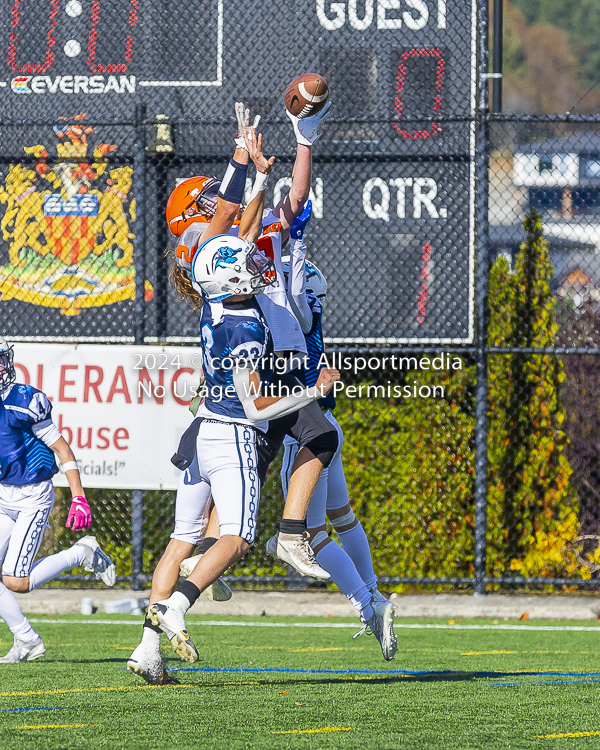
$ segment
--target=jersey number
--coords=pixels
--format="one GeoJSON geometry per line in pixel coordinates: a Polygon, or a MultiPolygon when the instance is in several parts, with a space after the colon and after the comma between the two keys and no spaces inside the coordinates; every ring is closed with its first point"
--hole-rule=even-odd
{"type": "Polygon", "coordinates": [[[274,251],[272,238],[269,236],[264,236],[259,238],[256,244],[258,249],[266,256],[274,262],[274,251]]]}
{"type": "Polygon", "coordinates": [[[213,377],[215,373],[215,368],[213,364],[213,358],[211,355],[210,351],[214,343],[213,332],[210,326],[204,325],[201,330],[203,345],[203,351],[204,371],[213,377]]]}

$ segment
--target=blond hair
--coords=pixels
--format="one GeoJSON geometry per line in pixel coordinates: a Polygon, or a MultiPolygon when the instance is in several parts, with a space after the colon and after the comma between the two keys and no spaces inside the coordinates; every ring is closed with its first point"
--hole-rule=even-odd
{"type": "MultiPolygon", "coordinates": [[[[170,284],[175,291],[179,298],[183,300],[197,310],[201,310],[203,306],[203,301],[201,296],[193,287],[188,273],[173,261],[169,273],[169,280],[170,284]]],[[[165,255],[175,257],[175,252],[168,248],[165,255]]]]}

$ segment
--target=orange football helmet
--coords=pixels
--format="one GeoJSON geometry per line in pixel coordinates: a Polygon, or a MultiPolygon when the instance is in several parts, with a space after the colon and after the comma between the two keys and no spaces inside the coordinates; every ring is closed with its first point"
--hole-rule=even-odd
{"type": "Polygon", "coordinates": [[[202,176],[185,179],[174,189],[169,198],[166,209],[166,217],[169,229],[175,237],[179,237],[192,222],[209,222],[216,212],[218,192],[221,183],[219,179],[202,176]]]}

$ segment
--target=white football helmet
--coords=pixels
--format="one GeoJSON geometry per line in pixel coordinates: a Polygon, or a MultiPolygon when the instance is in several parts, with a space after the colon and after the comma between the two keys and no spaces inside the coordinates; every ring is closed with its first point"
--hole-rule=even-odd
{"type": "Polygon", "coordinates": [[[197,291],[201,292],[206,299],[213,302],[220,301],[234,295],[260,294],[263,289],[276,281],[276,272],[273,261],[257,248],[256,244],[230,235],[217,235],[201,245],[194,257],[192,268],[192,284],[197,291]]]}
{"type": "Polygon", "coordinates": [[[14,355],[13,346],[8,343],[1,335],[0,338],[0,393],[5,390],[8,386],[16,381],[16,371],[14,365],[14,355]]]}
{"type": "MultiPolygon", "coordinates": [[[[327,292],[327,282],[324,275],[315,264],[308,260],[305,260],[305,272],[306,284],[305,288],[306,292],[320,299],[325,297],[327,292]]],[[[289,276],[290,256],[284,256],[282,259],[283,271],[287,286],[289,276]]]]}

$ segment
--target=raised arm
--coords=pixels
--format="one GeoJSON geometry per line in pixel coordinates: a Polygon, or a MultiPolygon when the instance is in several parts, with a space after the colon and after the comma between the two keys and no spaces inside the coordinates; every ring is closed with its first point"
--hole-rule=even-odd
{"type": "Polygon", "coordinates": [[[331,105],[330,101],[320,112],[313,116],[300,119],[288,113],[293,125],[297,141],[297,153],[292,175],[292,184],[290,190],[274,209],[274,214],[280,219],[282,226],[282,238],[285,242],[287,233],[294,220],[302,211],[310,193],[312,170],[312,145],[320,138],[319,128],[328,115],[331,105]]]}
{"type": "Polygon", "coordinates": [[[249,154],[257,170],[256,177],[249,202],[240,221],[239,237],[255,243],[262,232],[262,221],[265,199],[265,192],[268,178],[275,160],[274,156],[268,159],[262,153],[262,134],[257,134],[253,128],[246,138],[249,154]]]}
{"type": "Polygon", "coordinates": [[[311,217],[312,211],[312,204],[309,200],[306,207],[296,219],[290,228],[290,258],[287,293],[291,308],[299,322],[304,334],[308,334],[313,327],[313,315],[305,293],[306,283],[305,261],[307,249],[303,237],[306,226],[311,217]]]}
{"type": "Polygon", "coordinates": [[[235,106],[238,129],[238,133],[235,140],[236,148],[233,157],[230,161],[220,185],[215,215],[203,233],[203,240],[205,241],[219,234],[227,234],[238,216],[241,204],[243,200],[250,155],[247,142],[248,134],[257,127],[261,116],[256,117],[253,125],[250,124],[250,110],[245,108],[242,102],[237,102],[235,106]]]}

